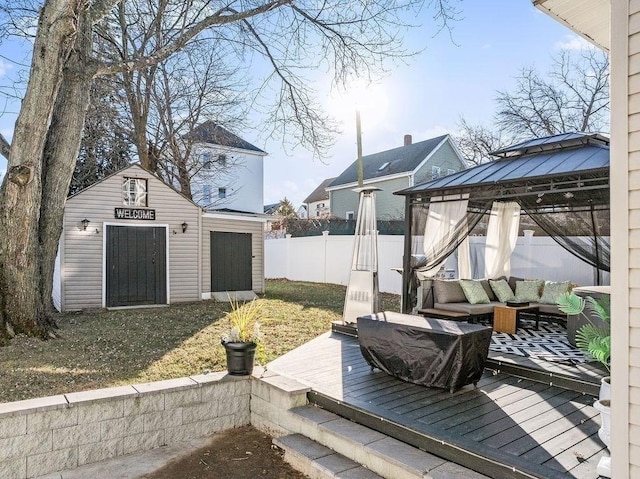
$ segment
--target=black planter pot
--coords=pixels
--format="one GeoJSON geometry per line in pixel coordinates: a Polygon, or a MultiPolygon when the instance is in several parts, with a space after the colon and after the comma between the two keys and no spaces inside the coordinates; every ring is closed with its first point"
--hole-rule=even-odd
{"type": "Polygon", "coordinates": [[[256,348],[256,344],[252,342],[222,342],[226,352],[228,374],[241,376],[245,375],[249,375],[252,373],[256,348]]]}

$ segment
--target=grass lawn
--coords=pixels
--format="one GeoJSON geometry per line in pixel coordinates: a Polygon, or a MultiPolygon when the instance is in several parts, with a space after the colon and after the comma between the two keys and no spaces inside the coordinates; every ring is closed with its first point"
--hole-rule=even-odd
{"type": "MultiPolygon", "coordinates": [[[[224,317],[229,308],[229,304],[204,301],[199,303],[181,304],[160,308],[136,309],[61,314],[57,317],[60,338],[46,341],[19,336],[13,339],[10,345],[0,348],[0,402],[5,402],[113,386],[154,381],[199,374],[206,370],[215,371],[226,371],[226,361],[224,349],[220,343],[221,336],[228,328],[224,317]]],[[[264,350],[260,362],[267,362],[329,330],[332,321],[341,319],[345,293],[345,286],[275,280],[266,282],[266,293],[259,301],[263,302],[264,319],[261,323],[264,339],[264,350]]],[[[399,310],[399,296],[382,293],[382,310],[399,310]]]]}

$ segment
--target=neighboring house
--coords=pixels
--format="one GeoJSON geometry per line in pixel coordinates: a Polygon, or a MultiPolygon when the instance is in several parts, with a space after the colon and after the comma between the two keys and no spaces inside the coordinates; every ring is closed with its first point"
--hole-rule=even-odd
{"type": "MultiPolygon", "coordinates": [[[[449,134],[412,144],[412,135],[404,135],[404,146],[362,157],[364,186],[378,187],[382,190],[376,192],[376,214],[379,219],[404,219],[404,198],[393,194],[394,192],[443,176],[465,169],[465,162],[449,134]]],[[[341,218],[356,219],[359,200],[358,194],[352,190],[358,187],[357,160],[327,186],[331,215],[341,218]]]]}
{"type": "Polygon", "coordinates": [[[611,340],[612,344],[611,385],[611,450],[612,466],[611,477],[617,479],[630,479],[640,477],[640,365],[640,251],[640,106],[640,3],[636,1],[582,0],[576,9],[576,0],[533,0],[535,6],[599,47],[609,51],[610,65],[611,123],[610,189],[611,193],[611,340]]]}
{"type": "Polygon", "coordinates": [[[337,178],[327,178],[304,200],[308,214],[307,218],[327,218],[330,214],[330,207],[329,194],[327,191],[327,187],[337,178]]]}
{"type": "Polygon", "coordinates": [[[296,213],[299,219],[300,218],[305,219],[309,218],[308,214],[307,205],[303,205],[305,204],[299,206],[296,213]]]}
{"type": "Polygon", "coordinates": [[[106,307],[163,305],[211,298],[213,292],[242,291],[264,293],[263,224],[265,219],[260,215],[223,212],[207,212],[139,165],[134,164],[92,185],[69,198],[66,203],[54,278],[53,299],[58,311],[70,311],[106,307]]]}
{"type": "Polygon", "coordinates": [[[192,154],[197,156],[200,169],[191,180],[192,197],[199,205],[208,210],[221,210],[254,213],[261,213],[263,209],[263,161],[267,153],[211,121],[207,121],[196,127],[189,135],[193,143],[192,154]]]}

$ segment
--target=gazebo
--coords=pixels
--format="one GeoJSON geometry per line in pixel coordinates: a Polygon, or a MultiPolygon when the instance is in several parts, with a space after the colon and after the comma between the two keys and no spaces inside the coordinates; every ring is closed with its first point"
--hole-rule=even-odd
{"type": "Polygon", "coordinates": [[[496,160],[396,192],[405,196],[405,231],[402,298],[403,312],[410,312],[416,300],[417,274],[432,274],[459,246],[466,244],[466,239],[480,221],[501,205],[510,205],[518,210],[515,216],[526,215],[566,250],[598,270],[597,283],[600,284],[600,271],[610,271],[609,244],[603,237],[609,234],[609,139],[601,134],[567,133],[527,141],[493,152],[496,160]],[[417,251],[418,238],[424,238],[425,250],[417,251]]]}

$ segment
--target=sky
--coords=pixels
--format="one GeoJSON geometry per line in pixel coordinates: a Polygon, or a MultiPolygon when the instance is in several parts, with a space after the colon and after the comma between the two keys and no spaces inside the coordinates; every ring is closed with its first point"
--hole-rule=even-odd
{"type": "MultiPolygon", "coordinates": [[[[394,68],[385,78],[364,90],[359,87],[358,103],[362,118],[362,138],[364,155],[402,146],[404,134],[411,134],[415,143],[447,133],[455,134],[463,116],[469,123],[490,125],[494,116],[496,91],[510,91],[515,85],[515,78],[523,67],[534,66],[541,74],[548,71],[554,54],[564,49],[584,48],[586,43],[566,28],[533,7],[531,0],[464,0],[458,4],[461,10],[460,21],[452,23],[452,32],[441,31],[438,35],[432,12],[425,8],[412,22],[421,26],[410,30],[405,38],[407,49],[421,51],[405,65],[394,68]]],[[[324,179],[337,176],[356,159],[355,104],[351,97],[328,91],[330,79],[318,74],[316,78],[323,105],[339,122],[342,133],[336,136],[335,143],[322,160],[314,159],[312,154],[302,148],[284,150],[281,139],[261,139],[257,130],[237,132],[241,137],[268,152],[264,166],[264,204],[276,203],[286,197],[297,207],[324,179]]],[[[0,130],[7,138],[11,138],[18,106],[7,105],[0,117],[0,130]]],[[[0,85],[11,66],[2,60],[7,48],[16,49],[16,44],[0,47],[0,85]]],[[[0,156],[0,177],[6,169],[6,161],[0,156]]]]}

